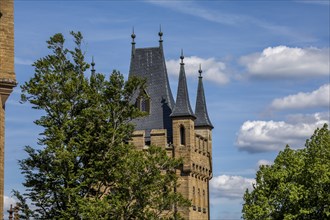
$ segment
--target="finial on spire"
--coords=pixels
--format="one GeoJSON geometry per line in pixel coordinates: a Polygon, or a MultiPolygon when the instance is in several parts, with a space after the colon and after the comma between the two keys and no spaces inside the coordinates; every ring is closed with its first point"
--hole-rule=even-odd
{"type": "Polygon", "coordinates": [[[183,49],[181,49],[181,54],[180,58],[181,60],[181,64],[185,64],[183,62],[184,57],[183,53],[183,49]]]}
{"type": "Polygon", "coordinates": [[[92,56],[92,63],[91,61],[92,71],[91,69],[92,74],[95,74],[95,69],[94,68],[95,64],[94,60],[94,56],[92,56]]]}
{"type": "Polygon", "coordinates": [[[136,36],[134,32],[134,27],[133,25],[131,37],[132,39],[132,44],[131,42],[132,46],[132,52],[131,57],[134,58],[135,54],[135,44],[136,44],[134,40],[136,36]]]}
{"type": "Polygon", "coordinates": [[[134,25],[133,27],[131,36],[132,40],[132,44],[135,43],[134,40],[136,36],[134,32],[134,25]]]}
{"type": "Polygon", "coordinates": [[[162,39],[163,33],[161,28],[161,24],[160,27],[160,29],[158,34],[160,38],[159,42],[160,42],[164,41],[162,39]]]}
{"type": "Polygon", "coordinates": [[[198,70],[199,74],[199,77],[202,77],[202,73],[201,64],[199,64],[199,72],[198,70]]]}

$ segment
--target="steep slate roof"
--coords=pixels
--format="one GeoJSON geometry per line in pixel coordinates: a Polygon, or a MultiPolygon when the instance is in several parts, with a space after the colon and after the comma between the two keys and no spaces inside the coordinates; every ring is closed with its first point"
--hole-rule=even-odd
{"type": "Polygon", "coordinates": [[[160,43],[159,47],[141,48],[135,49],[135,41],[134,43],[135,33],[132,34],[132,51],[130,67],[129,76],[139,76],[147,79],[147,85],[146,92],[150,99],[150,114],[147,116],[133,121],[136,125],[136,130],[146,130],[146,138],[149,138],[151,129],[167,129],[167,133],[170,142],[172,136],[172,121],[170,117],[174,104],[173,96],[170,88],[162,45],[162,38],[161,40],[162,32],[159,33],[160,39],[160,43]]]}
{"type": "Polygon", "coordinates": [[[179,80],[178,84],[177,97],[175,106],[171,115],[171,117],[177,117],[188,116],[195,118],[195,116],[191,108],[187,86],[184,65],[183,61],[184,57],[182,53],[180,57],[181,61],[180,66],[179,80]]]}
{"type": "Polygon", "coordinates": [[[209,127],[213,130],[213,126],[209,118],[206,105],[205,97],[202,79],[202,71],[200,66],[199,73],[199,78],[197,94],[195,110],[196,119],[195,122],[195,127],[209,127]]]}

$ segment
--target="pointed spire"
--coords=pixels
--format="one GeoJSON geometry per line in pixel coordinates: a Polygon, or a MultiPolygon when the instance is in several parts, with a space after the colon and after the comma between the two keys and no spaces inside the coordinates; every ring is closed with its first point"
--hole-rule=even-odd
{"type": "Polygon", "coordinates": [[[202,77],[202,73],[201,64],[199,67],[199,79],[197,92],[197,96],[195,110],[196,119],[195,122],[195,127],[208,127],[212,129],[213,129],[213,126],[209,118],[206,105],[204,90],[203,85],[202,77]]]}
{"type": "Polygon", "coordinates": [[[171,117],[178,117],[182,116],[196,118],[191,108],[187,86],[186,78],[183,60],[184,58],[183,54],[183,50],[181,50],[181,54],[180,58],[181,60],[180,67],[179,80],[178,84],[177,97],[175,106],[171,115],[171,117]]]}
{"type": "Polygon", "coordinates": [[[131,36],[132,40],[132,44],[131,42],[132,46],[132,57],[134,57],[135,53],[135,38],[136,36],[134,32],[134,25],[133,27],[131,36]]]}
{"type": "Polygon", "coordinates": [[[91,64],[92,68],[91,71],[92,74],[95,74],[95,69],[94,68],[95,64],[94,60],[94,56],[92,56],[92,60],[91,64]]]}

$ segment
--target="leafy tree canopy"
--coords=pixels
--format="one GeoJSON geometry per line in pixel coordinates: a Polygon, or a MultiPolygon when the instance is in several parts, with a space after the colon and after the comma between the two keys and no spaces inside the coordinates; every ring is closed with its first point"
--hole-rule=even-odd
{"type": "Polygon", "coordinates": [[[163,149],[151,146],[146,152],[138,151],[128,142],[135,127],[129,122],[134,118],[144,116],[132,103],[132,98],[135,92],[145,87],[145,80],[131,77],[126,82],[121,74],[114,70],[107,80],[105,75],[93,72],[89,75],[85,75],[90,66],[85,61],[81,47],[83,38],[80,32],[70,32],[75,40],[75,49],[69,49],[64,46],[65,40],[62,34],[56,34],[47,41],[50,54],[34,62],[35,72],[33,77],[21,87],[22,91],[21,102],[30,102],[34,109],[42,110],[44,115],[34,122],[44,129],[38,140],[39,147],[26,146],[25,150],[29,156],[19,162],[25,181],[26,192],[22,194],[14,190],[14,195],[20,200],[19,205],[21,209],[21,219],[158,219],[162,218],[169,219],[176,217],[177,213],[171,212],[174,206],[186,206],[190,203],[174,190],[177,183],[175,172],[181,161],[168,157],[163,149]],[[33,209],[27,205],[32,204],[33,209]]]}
{"type": "Polygon", "coordinates": [[[321,129],[316,129],[312,137],[306,141],[305,148],[296,150],[291,149],[287,145],[284,151],[280,152],[275,160],[273,165],[262,165],[256,175],[256,183],[252,192],[247,191],[244,196],[243,213],[243,218],[250,220],[272,220],[281,219],[289,220],[294,219],[307,220],[330,219],[330,198],[329,194],[330,190],[330,132],[326,123],[321,129]]]}

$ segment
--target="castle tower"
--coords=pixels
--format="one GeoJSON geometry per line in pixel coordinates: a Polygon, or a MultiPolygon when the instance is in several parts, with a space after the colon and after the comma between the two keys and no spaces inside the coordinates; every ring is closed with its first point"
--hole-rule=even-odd
{"type": "Polygon", "coordinates": [[[174,102],[168,79],[163,48],[162,32],[160,29],[159,36],[159,47],[143,48],[135,48],[135,40],[136,36],[133,30],[132,36],[132,47],[129,77],[138,76],[146,78],[147,82],[147,88],[135,95],[135,104],[143,111],[148,112],[147,116],[134,121],[136,128],[133,134],[132,143],[139,149],[144,149],[151,145],[160,146],[167,150],[168,155],[183,159],[183,163],[181,168],[176,171],[179,178],[179,186],[176,190],[185,197],[192,201],[192,207],[178,210],[184,219],[210,219],[209,212],[209,181],[212,176],[212,172],[211,131],[213,127],[208,117],[206,108],[204,92],[201,75],[200,75],[196,108],[196,113],[193,112],[190,104],[184,65],[184,57],[181,51],[181,59],[177,95],[176,102],[174,102]]]}
{"type": "MultiPolygon", "coordinates": [[[[174,155],[179,158],[183,158],[183,165],[181,169],[177,171],[179,178],[179,186],[177,190],[179,192],[185,197],[193,200],[193,196],[192,193],[193,187],[191,175],[193,155],[192,156],[195,143],[194,142],[194,121],[196,118],[191,108],[190,104],[185,72],[184,64],[183,60],[184,58],[182,51],[180,58],[181,60],[178,86],[176,103],[172,114],[171,114],[173,126],[173,137],[174,155]]],[[[189,208],[188,209],[178,210],[185,219],[193,219],[192,218],[189,208]]]]}
{"type": "Polygon", "coordinates": [[[5,104],[7,99],[16,85],[16,82],[14,68],[14,15],[13,0],[0,0],[0,218],[4,217],[3,216],[4,188],[4,160],[5,138],[5,104]]]}
{"type": "Polygon", "coordinates": [[[204,90],[202,78],[202,70],[200,64],[199,73],[199,78],[198,85],[196,102],[195,109],[196,120],[195,121],[196,145],[196,146],[200,146],[199,147],[198,151],[201,151],[203,156],[201,156],[202,158],[203,169],[206,169],[207,172],[204,172],[201,176],[205,182],[204,187],[207,192],[207,197],[205,205],[204,203],[204,208],[207,208],[208,218],[210,218],[209,199],[209,181],[212,177],[212,132],[213,126],[210,120],[208,115],[206,103],[204,90]]]}

